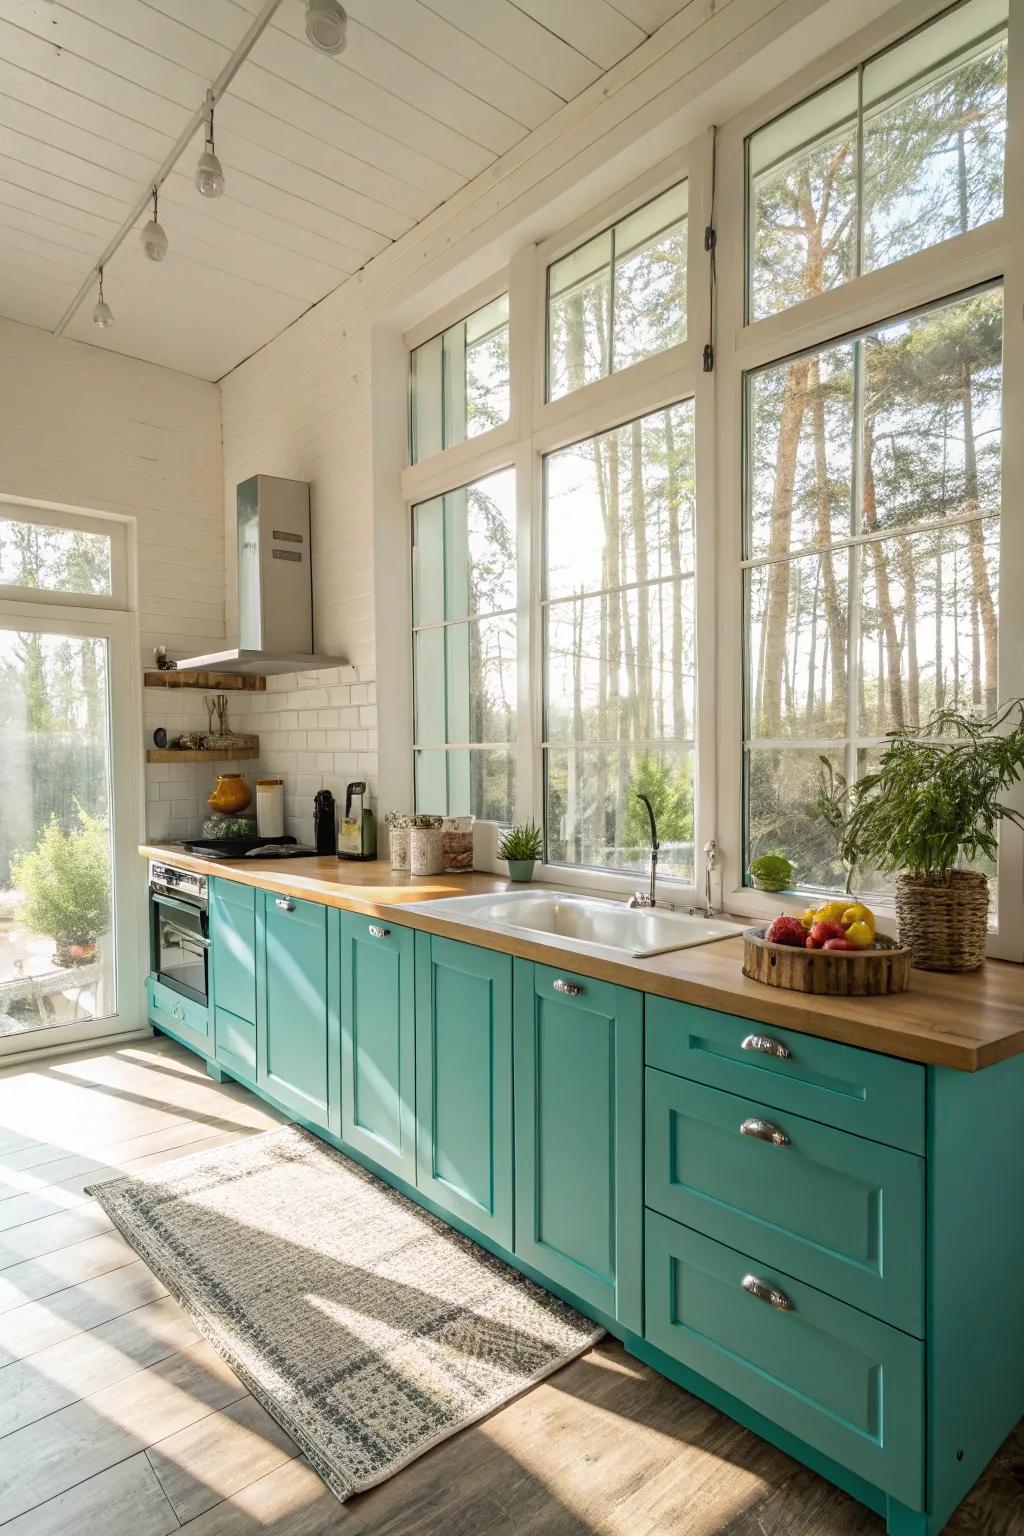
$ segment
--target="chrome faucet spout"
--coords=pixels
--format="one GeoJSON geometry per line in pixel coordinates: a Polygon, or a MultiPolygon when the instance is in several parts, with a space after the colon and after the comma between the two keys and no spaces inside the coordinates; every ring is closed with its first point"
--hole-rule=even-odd
{"type": "Polygon", "coordinates": [[[718,847],[716,839],[711,839],[704,845],[705,865],[705,918],[710,919],[714,914],[712,898],[712,872],[717,867],[718,857],[718,847]]]}
{"type": "Polygon", "coordinates": [[[648,795],[638,792],[635,798],[645,806],[650,823],[651,835],[650,887],[648,895],[638,889],[629,900],[628,906],[633,909],[648,907],[652,908],[656,906],[656,876],[660,845],[657,832],[657,825],[653,807],[648,795]]]}

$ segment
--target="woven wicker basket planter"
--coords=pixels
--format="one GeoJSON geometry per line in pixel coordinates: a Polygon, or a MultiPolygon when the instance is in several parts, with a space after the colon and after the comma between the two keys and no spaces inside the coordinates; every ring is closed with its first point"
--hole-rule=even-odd
{"type": "Polygon", "coordinates": [[[913,967],[948,973],[975,969],[984,962],[989,910],[989,885],[987,877],[979,872],[958,870],[951,873],[948,881],[931,881],[904,873],[898,876],[896,884],[896,905],[900,943],[910,949],[913,967]]]}

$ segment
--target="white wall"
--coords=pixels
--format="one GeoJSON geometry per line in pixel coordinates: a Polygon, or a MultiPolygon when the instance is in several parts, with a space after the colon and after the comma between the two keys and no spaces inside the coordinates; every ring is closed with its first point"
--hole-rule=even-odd
{"type": "MultiPolygon", "coordinates": [[[[154,645],[163,642],[171,655],[222,648],[225,636],[223,497],[219,393],[216,386],[172,371],[53,336],[39,329],[0,319],[0,494],[126,518],[137,558],[137,604],[141,665],[151,665],[154,645]]],[[[210,771],[177,768],[147,770],[147,825],[151,835],[175,835],[190,828],[211,779],[210,771]]],[[[185,709],[202,711],[201,695],[171,696],[148,689],[145,712],[148,729],[163,722],[171,729],[185,709]]]]}
{"type": "MultiPolygon", "coordinates": [[[[376,721],[371,700],[378,656],[395,652],[394,627],[404,628],[406,605],[392,596],[408,579],[408,537],[391,537],[399,472],[405,460],[405,364],[395,336],[504,266],[525,242],[543,240],[706,128],[734,112],[886,8],[885,0],[867,0],[857,9],[839,0],[694,0],[620,64],[359,273],[221,381],[228,560],[228,630],[233,627],[234,486],[256,472],[309,481],[313,522],[315,647],[355,666],[358,687],[372,690],[356,727],[349,703],[335,702],[329,683],[327,704],[301,708],[307,684],[319,699],[323,685],[307,678],[273,679],[274,690],[289,693],[286,720],[261,766],[294,775],[299,808],[311,815],[311,794],[322,784],[336,792],[356,772],[376,787],[376,721]],[[384,559],[374,571],[373,543],[387,515],[384,559]],[[352,742],[330,748],[347,729],[359,732],[352,742]]],[[[389,679],[380,689],[381,732],[386,734],[389,710],[408,709],[408,689],[389,679]]],[[[264,702],[278,723],[281,718],[268,693],[264,702]]],[[[290,829],[308,835],[309,821],[290,829]]]]}

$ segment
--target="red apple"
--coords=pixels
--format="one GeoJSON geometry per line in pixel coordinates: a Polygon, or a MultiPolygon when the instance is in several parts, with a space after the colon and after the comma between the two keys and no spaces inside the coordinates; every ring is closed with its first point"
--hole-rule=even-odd
{"type": "Polygon", "coordinates": [[[805,948],[814,950],[822,947],[820,941],[816,940],[812,933],[808,933],[805,942],[805,948]]]}
{"type": "Polygon", "coordinates": [[[805,931],[799,919],[788,915],[781,915],[775,918],[767,930],[765,936],[766,941],[793,947],[803,947],[805,942],[805,931]]]}
{"type": "Polygon", "coordinates": [[[823,948],[829,951],[855,951],[857,948],[856,944],[844,937],[840,938],[830,938],[824,943],[823,948]]]}
{"type": "Polygon", "coordinates": [[[824,921],[815,921],[810,930],[810,936],[815,939],[817,947],[823,947],[828,940],[845,938],[845,932],[839,923],[824,921]]]}

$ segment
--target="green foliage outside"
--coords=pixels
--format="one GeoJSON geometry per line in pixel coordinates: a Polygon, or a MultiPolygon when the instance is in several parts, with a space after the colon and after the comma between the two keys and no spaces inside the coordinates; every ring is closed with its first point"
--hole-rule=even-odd
{"type": "Polygon", "coordinates": [[[51,937],[58,946],[89,944],[110,926],[109,830],[106,820],[78,807],[78,829],[64,831],[54,816],[46,823],[35,849],[15,858],[12,867],[13,884],[23,895],[21,918],[30,931],[51,937]]]}

